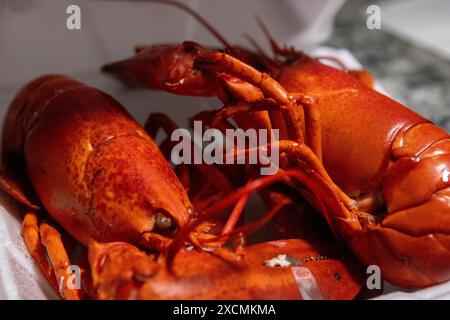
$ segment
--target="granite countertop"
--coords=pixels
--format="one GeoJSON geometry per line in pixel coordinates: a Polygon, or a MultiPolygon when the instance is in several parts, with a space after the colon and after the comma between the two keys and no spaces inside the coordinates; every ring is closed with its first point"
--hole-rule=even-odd
{"type": "Polygon", "coordinates": [[[383,30],[369,30],[366,26],[366,15],[365,11],[367,7],[363,2],[356,6],[354,1],[349,1],[342,9],[336,18],[335,29],[331,39],[325,44],[334,47],[348,48],[370,73],[371,72],[386,90],[390,96],[449,131],[450,127],[450,62],[426,50],[411,44],[383,30]]]}

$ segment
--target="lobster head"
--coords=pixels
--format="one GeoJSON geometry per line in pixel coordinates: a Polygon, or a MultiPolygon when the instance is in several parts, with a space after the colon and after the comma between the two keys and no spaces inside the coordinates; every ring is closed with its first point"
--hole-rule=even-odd
{"type": "Polygon", "coordinates": [[[17,170],[20,174],[27,173],[26,179],[44,207],[59,224],[80,242],[86,245],[92,240],[103,241],[124,241],[157,249],[163,242],[167,243],[176,231],[186,224],[192,211],[192,206],[182,185],[156,144],[119,104],[110,96],[67,77],[58,75],[47,75],[30,82],[15,98],[6,116],[3,139],[3,154],[7,165],[21,166],[17,170]]]}

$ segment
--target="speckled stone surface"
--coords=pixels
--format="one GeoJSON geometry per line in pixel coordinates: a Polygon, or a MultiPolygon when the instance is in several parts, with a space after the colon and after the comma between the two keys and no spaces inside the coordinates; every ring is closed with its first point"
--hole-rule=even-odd
{"type": "Polygon", "coordinates": [[[450,130],[450,61],[441,58],[433,53],[409,43],[383,30],[369,30],[366,26],[366,6],[363,0],[359,3],[350,0],[345,5],[336,18],[335,30],[331,39],[325,44],[336,48],[348,48],[355,56],[375,77],[386,90],[391,97],[419,113],[449,131],[450,130]]]}

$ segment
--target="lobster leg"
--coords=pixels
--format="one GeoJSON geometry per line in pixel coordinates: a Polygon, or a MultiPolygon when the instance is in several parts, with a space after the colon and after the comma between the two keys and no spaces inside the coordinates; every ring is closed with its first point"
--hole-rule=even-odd
{"type": "MultiPolygon", "coordinates": [[[[202,111],[196,114],[190,119],[190,124],[192,128],[194,121],[201,121],[207,123],[211,126],[211,122],[213,117],[217,111],[211,110],[205,110],[207,111],[202,111]]],[[[224,130],[229,129],[235,129],[235,126],[233,125],[228,121],[224,119],[223,119],[221,123],[221,124],[216,127],[215,128],[219,130],[223,133],[227,132],[224,130]]]]}
{"type": "Polygon", "coordinates": [[[246,204],[247,204],[249,196],[248,195],[244,195],[238,201],[227,221],[227,222],[221,232],[221,236],[228,233],[232,231],[235,227],[241,216],[246,204]]]}
{"type": "MultiPolygon", "coordinates": [[[[277,142],[280,153],[286,153],[300,165],[305,164],[307,170],[312,170],[321,177],[331,190],[335,193],[336,197],[349,209],[353,209],[355,206],[355,201],[348,196],[344,191],[335,184],[325,169],[315,153],[309,147],[304,144],[301,144],[294,141],[286,140],[282,140],[277,142]]],[[[262,146],[252,149],[238,150],[234,153],[235,157],[239,157],[243,153],[248,153],[253,151],[257,151],[261,148],[266,148],[269,146],[262,146]]]]}
{"type": "Polygon", "coordinates": [[[0,170],[0,190],[2,190],[17,201],[26,206],[33,209],[39,209],[39,207],[30,200],[26,195],[21,185],[8,175],[4,172],[0,170]]]}
{"type": "Polygon", "coordinates": [[[73,300],[80,300],[80,290],[75,288],[70,288],[66,285],[68,280],[73,274],[67,270],[71,264],[63,243],[61,239],[61,234],[52,226],[43,220],[39,230],[42,243],[45,248],[50,261],[53,267],[54,273],[59,284],[60,288],[59,292],[64,299],[73,300]]]}
{"type": "Polygon", "coordinates": [[[230,117],[236,121],[239,127],[244,129],[255,128],[271,130],[273,128],[279,129],[279,139],[288,139],[289,137],[285,121],[282,115],[283,107],[278,106],[273,99],[262,99],[264,98],[255,101],[233,102],[229,103],[217,111],[215,113],[210,119],[210,126],[221,130],[226,124],[227,118],[230,117]],[[256,121],[256,126],[253,123],[254,117],[250,122],[247,116],[247,112],[253,112],[254,115],[262,118],[267,112],[269,111],[268,121],[256,121]]]}
{"type": "Polygon", "coordinates": [[[264,99],[252,103],[248,102],[241,102],[233,103],[226,105],[217,111],[215,113],[211,118],[210,123],[210,127],[220,127],[223,121],[230,117],[234,117],[241,114],[245,114],[249,112],[270,111],[279,110],[283,107],[279,107],[273,99],[264,99]]]}
{"type": "MultiPolygon", "coordinates": [[[[179,234],[169,247],[169,256],[173,257],[176,252],[181,248],[185,241],[185,237],[189,235],[191,230],[209,219],[214,218],[216,212],[219,212],[236,201],[238,202],[229,219],[220,237],[209,239],[210,242],[217,242],[224,239],[228,239],[232,232],[241,232],[240,229],[232,231],[243,209],[243,203],[247,201],[246,197],[251,192],[257,191],[264,186],[263,179],[268,185],[281,180],[286,182],[286,178],[291,178],[305,185],[310,191],[308,199],[314,204],[319,211],[323,213],[329,222],[333,224],[341,224],[348,227],[347,234],[354,234],[358,229],[359,225],[357,222],[356,213],[352,211],[354,206],[354,201],[345,194],[332,180],[317,157],[312,150],[305,145],[297,143],[293,141],[279,141],[279,147],[281,152],[287,153],[298,162],[299,166],[313,171],[307,173],[299,170],[293,171],[289,174],[285,173],[273,177],[261,178],[231,194],[220,201],[210,209],[211,214],[202,215],[201,219],[192,225],[179,232],[179,234]],[[333,215],[327,214],[337,210],[339,214],[333,215]]],[[[272,209],[266,215],[266,220],[271,219],[278,209],[272,209]]],[[[239,153],[251,151],[247,149],[234,152],[235,156],[239,156],[239,153]]]]}
{"type": "MultiPolygon", "coordinates": [[[[179,128],[172,119],[170,119],[167,115],[160,113],[152,113],[149,117],[145,125],[145,129],[152,137],[156,137],[157,132],[159,129],[163,129],[167,135],[166,141],[170,141],[170,137],[173,131],[179,128]]],[[[225,193],[230,193],[233,189],[230,182],[226,176],[222,174],[219,170],[212,166],[199,164],[193,164],[200,173],[209,179],[207,180],[216,186],[217,189],[225,193]]]]}
{"type": "MultiPolygon", "coordinates": [[[[226,194],[232,192],[233,189],[229,180],[218,170],[214,167],[206,165],[200,164],[195,166],[196,168],[203,176],[208,178],[208,182],[212,184],[219,191],[226,194]]],[[[168,136],[178,127],[167,115],[159,113],[151,114],[145,125],[146,130],[151,136],[155,137],[159,129],[163,129],[168,136]]],[[[243,196],[241,200],[240,200],[231,214],[228,218],[222,231],[222,233],[226,233],[234,229],[239,219],[248,200],[248,196],[243,196]]],[[[192,199],[195,199],[196,195],[192,195],[192,199]]],[[[217,198],[214,195],[213,198],[217,198]]]]}
{"type": "Polygon", "coordinates": [[[22,233],[24,240],[26,246],[31,256],[39,267],[46,278],[55,291],[55,292],[59,292],[58,284],[55,277],[52,266],[50,265],[46,254],[45,249],[42,244],[40,235],[39,230],[38,217],[35,211],[29,210],[25,215],[23,220],[22,229],[22,233]]]}
{"type": "MultiPolygon", "coordinates": [[[[203,189],[207,192],[206,196],[212,197],[213,202],[217,197],[217,195],[209,196],[211,192],[211,185],[219,192],[224,194],[231,193],[233,189],[231,181],[219,170],[216,167],[202,164],[194,164],[195,170],[208,180],[204,187],[206,187],[195,194],[191,195],[191,200],[197,211],[201,208],[198,206],[199,201],[210,201],[200,194],[203,189]]],[[[164,130],[167,136],[167,137],[162,144],[173,142],[169,140],[172,132],[178,128],[175,122],[166,115],[159,113],[155,113],[150,115],[145,125],[145,129],[151,136],[156,137],[158,130],[164,130]]],[[[155,237],[160,238],[157,234],[149,233],[145,233],[141,239],[142,243],[145,247],[154,247],[155,237]]],[[[234,215],[233,213],[226,222],[227,228],[233,228],[239,218],[245,203],[241,207],[241,209],[237,208],[234,215]]],[[[198,229],[203,230],[214,225],[214,223],[206,222],[198,229]]],[[[158,249],[160,251],[164,250],[170,243],[170,241],[166,242],[162,242],[158,249]]],[[[190,181],[193,180],[190,172],[183,172],[189,176],[186,179],[190,181]]]]}
{"type": "Polygon", "coordinates": [[[144,247],[148,249],[153,251],[157,251],[161,252],[165,250],[171,243],[171,239],[164,237],[157,233],[151,232],[146,232],[144,233],[143,233],[140,239],[140,244],[144,247]]]}
{"type": "Polygon", "coordinates": [[[39,219],[36,211],[28,211],[25,215],[23,222],[23,227],[22,232],[26,246],[30,254],[40,268],[42,272],[53,288],[62,298],[76,300],[80,299],[81,290],[75,289],[71,289],[66,286],[64,281],[73,274],[67,272],[67,268],[70,266],[70,262],[61,239],[60,233],[46,222],[42,222],[39,227],[39,219]]]}
{"type": "MultiPolygon", "coordinates": [[[[303,102],[305,117],[305,142],[313,151],[322,164],[322,142],[320,124],[320,111],[314,106],[314,102],[308,97],[301,95],[297,95],[297,98],[302,100],[303,102]]],[[[229,117],[234,117],[240,114],[246,114],[249,112],[258,112],[262,110],[266,111],[281,110],[286,109],[282,105],[281,107],[272,99],[263,99],[265,100],[256,101],[252,103],[244,102],[240,102],[228,105],[225,106],[215,113],[211,120],[211,127],[219,127],[224,120],[229,117]]]]}
{"type": "MultiPolygon", "coordinates": [[[[277,203],[271,204],[270,208],[264,213],[262,217],[255,221],[251,223],[238,228],[224,228],[222,232],[219,236],[209,239],[202,242],[217,242],[223,244],[227,242],[231,237],[238,235],[247,235],[261,228],[265,225],[269,223],[276,215],[288,205],[291,204],[283,199],[284,200],[277,203]]],[[[242,199],[246,199],[247,195],[240,199],[235,207],[235,210],[238,206],[240,209],[242,199]]],[[[239,250],[243,247],[238,247],[239,250]]]]}
{"type": "MultiPolygon", "coordinates": [[[[306,199],[316,206],[317,210],[322,213],[330,225],[346,228],[341,235],[346,238],[354,237],[360,231],[361,227],[359,223],[355,212],[349,210],[343,205],[342,201],[330,185],[319,175],[314,171],[306,173],[305,170],[298,170],[281,171],[274,175],[263,177],[248,183],[209,208],[197,219],[193,221],[178,232],[170,246],[167,253],[168,261],[170,266],[176,254],[180,251],[193,230],[205,221],[214,218],[243,197],[253,192],[259,191],[275,183],[282,182],[294,187],[293,181],[302,184],[308,191],[306,199]]],[[[266,213],[264,217],[255,223],[255,226],[244,226],[243,229],[235,229],[231,233],[219,236],[227,239],[232,234],[244,232],[248,232],[249,228],[253,229],[263,225],[272,218],[281,208],[274,207],[266,213]]],[[[219,238],[214,238],[209,241],[215,242],[219,238]]],[[[289,203],[285,202],[283,206],[289,203]]]]}
{"type": "Polygon", "coordinates": [[[223,53],[206,51],[199,53],[197,60],[201,67],[211,72],[225,73],[244,80],[260,89],[267,98],[272,98],[281,105],[287,107],[286,111],[287,115],[286,119],[289,135],[292,139],[300,142],[304,142],[304,115],[302,106],[294,101],[280,84],[268,75],[259,71],[252,67],[233,57],[223,53]]]}
{"type": "Polygon", "coordinates": [[[303,104],[304,108],[305,118],[305,138],[306,144],[310,146],[310,147],[317,157],[321,164],[322,162],[322,140],[321,133],[320,116],[320,112],[318,108],[312,104],[308,103],[303,104]]]}
{"type": "Polygon", "coordinates": [[[170,136],[173,131],[178,128],[177,124],[174,122],[167,116],[161,113],[151,113],[148,118],[144,126],[145,131],[155,140],[159,131],[159,130],[163,130],[167,136],[162,142],[159,147],[165,158],[169,161],[171,151],[174,145],[174,141],[171,141],[170,136]]]}
{"type": "Polygon", "coordinates": [[[169,137],[173,131],[179,128],[177,124],[171,119],[166,115],[161,113],[151,113],[146,122],[144,127],[147,133],[154,139],[155,139],[159,130],[162,129],[169,137]]]}

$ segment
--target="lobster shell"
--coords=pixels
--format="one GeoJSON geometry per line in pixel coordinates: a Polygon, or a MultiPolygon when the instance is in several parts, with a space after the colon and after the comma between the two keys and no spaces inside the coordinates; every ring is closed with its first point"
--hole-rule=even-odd
{"type": "Polygon", "coordinates": [[[148,256],[134,247],[126,243],[90,244],[89,259],[93,272],[93,283],[98,299],[227,299],[320,299],[353,299],[359,292],[363,281],[360,265],[350,256],[343,254],[336,245],[318,246],[302,239],[292,239],[259,243],[243,248],[237,254],[226,248],[217,249],[213,252],[181,250],[174,259],[172,269],[168,268],[164,255],[157,259],[148,256]],[[291,261],[298,260],[299,266],[273,267],[264,264],[269,260],[281,254],[286,254],[291,261]],[[331,252],[337,257],[325,257],[324,255],[331,252]]]}
{"type": "Polygon", "coordinates": [[[81,243],[87,246],[90,240],[105,241],[126,241],[138,245],[143,234],[155,230],[155,217],[158,212],[170,217],[179,226],[184,225],[190,215],[191,205],[183,187],[154,142],[147,134],[112,97],[65,76],[47,75],[32,81],[14,99],[6,117],[3,140],[4,158],[9,167],[24,164],[32,186],[43,206],[60,225],[81,243]]]}

